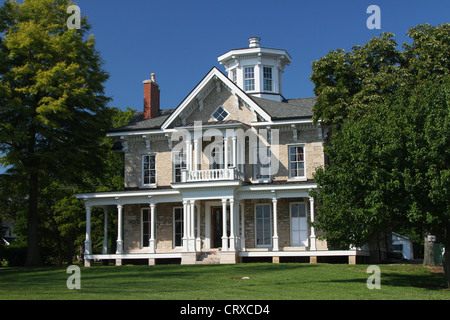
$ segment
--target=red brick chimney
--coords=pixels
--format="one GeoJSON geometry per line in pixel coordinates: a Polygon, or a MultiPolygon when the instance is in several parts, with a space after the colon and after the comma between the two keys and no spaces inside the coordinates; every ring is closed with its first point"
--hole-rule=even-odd
{"type": "Polygon", "coordinates": [[[143,81],[144,85],[144,119],[149,119],[153,118],[158,117],[160,108],[160,92],[159,87],[155,80],[155,75],[153,72],[151,75],[151,79],[143,81]]]}

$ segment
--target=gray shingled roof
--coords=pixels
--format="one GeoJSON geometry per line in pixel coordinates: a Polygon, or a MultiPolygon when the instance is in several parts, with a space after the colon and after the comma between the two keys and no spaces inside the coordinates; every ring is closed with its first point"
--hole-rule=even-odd
{"type": "MultiPolygon", "coordinates": [[[[270,115],[273,120],[304,118],[308,118],[313,116],[312,108],[316,101],[316,97],[292,99],[286,100],[283,102],[279,102],[262,98],[252,97],[250,98],[270,115]]],[[[155,118],[144,120],[144,116],[143,112],[137,112],[128,125],[109,130],[109,132],[113,132],[130,131],[152,129],[158,129],[174,110],[175,109],[162,109],[159,116],[155,118]]],[[[210,123],[204,123],[204,125],[208,125],[210,123]]]]}
{"type": "Polygon", "coordinates": [[[135,114],[131,120],[127,125],[109,130],[108,132],[112,132],[131,131],[149,129],[155,129],[159,128],[172,112],[175,109],[161,109],[158,117],[149,119],[144,119],[144,112],[139,112],[135,113],[135,114]]]}
{"type": "Polygon", "coordinates": [[[312,117],[313,115],[312,108],[316,101],[316,97],[304,98],[292,99],[286,100],[283,102],[279,102],[261,98],[252,97],[250,98],[254,101],[271,116],[272,120],[288,119],[301,118],[312,117]]]}

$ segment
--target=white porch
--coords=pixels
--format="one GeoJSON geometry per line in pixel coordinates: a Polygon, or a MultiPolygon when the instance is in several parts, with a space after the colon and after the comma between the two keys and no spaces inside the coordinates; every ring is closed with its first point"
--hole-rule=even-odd
{"type": "Polygon", "coordinates": [[[356,256],[367,254],[359,250],[346,250],[332,251],[317,242],[314,227],[309,226],[301,247],[292,244],[291,216],[289,203],[303,203],[308,212],[309,221],[314,221],[314,199],[309,196],[309,190],[315,185],[306,183],[291,185],[252,185],[242,186],[236,181],[227,181],[218,186],[207,182],[186,184],[182,183],[172,189],[83,194],[77,197],[85,201],[86,217],[85,266],[90,266],[92,260],[115,260],[117,265],[121,265],[123,260],[146,259],[150,265],[159,259],[178,259],[183,264],[195,264],[201,253],[214,252],[218,255],[221,263],[235,263],[247,258],[272,258],[275,263],[286,257],[309,257],[311,263],[317,262],[317,257],[336,256],[347,256],[349,263],[356,263],[356,256]],[[102,253],[93,253],[91,234],[91,207],[102,207],[105,214],[104,243],[102,253]],[[270,237],[265,235],[265,243],[259,245],[258,232],[256,225],[256,206],[263,206],[270,211],[270,228],[264,229],[264,233],[270,232],[270,237]],[[117,211],[117,236],[115,253],[108,252],[108,230],[107,213],[117,211]],[[147,210],[149,217],[148,243],[142,243],[143,226],[137,223],[142,210],[147,210]],[[182,214],[182,238],[178,243],[175,237],[175,217],[171,221],[175,208],[179,209],[182,214]],[[135,229],[130,229],[130,221],[124,234],[124,208],[134,212],[133,224],[135,229]],[[220,229],[219,243],[213,241],[220,229]],[[221,216],[213,213],[221,211],[221,216]]]}

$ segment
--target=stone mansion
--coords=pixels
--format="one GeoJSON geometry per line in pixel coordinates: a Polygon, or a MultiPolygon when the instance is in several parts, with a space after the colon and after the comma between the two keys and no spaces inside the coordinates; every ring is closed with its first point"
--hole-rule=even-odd
{"type": "Polygon", "coordinates": [[[346,250],[332,250],[325,241],[317,238],[320,232],[309,223],[315,219],[315,203],[309,192],[317,187],[313,178],[314,169],[324,165],[323,143],[327,133],[326,127],[312,123],[312,109],[316,98],[286,99],[282,94],[284,69],[292,62],[287,50],[262,47],[258,37],[252,37],[248,47],[232,50],[219,56],[217,61],[225,68],[225,74],[214,66],[175,109],[160,109],[160,91],[154,75],[144,82],[144,106],[127,125],[109,131],[106,135],[115,139],[115,150],[124,154],[125,163],[123,191],[78,194],[77,198],[85,202],[86,214],[85,266],[90,266],[93,260],[102,259],[115,260],[118,266],[129,260],[143,259],[151,265],[169,259],[182,264],[211,263],[235,263],[257,259],[278,262],[285,260],[305,261],[314,263],[340,257],[351,263],[356,263],[357,257],[369,255],[368,251],[357,248],[346,250]],[[105,241],[102,252],[92,252],[91,215],[93,206],[103,208],[105,223],[105,241]],[[117,214],[117,239],[116,252],[108,252],[108,212],[117,214]]]}

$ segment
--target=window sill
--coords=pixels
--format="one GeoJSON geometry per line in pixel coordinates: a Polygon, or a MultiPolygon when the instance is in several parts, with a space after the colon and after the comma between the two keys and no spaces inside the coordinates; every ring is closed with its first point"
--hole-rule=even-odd
{"type": "Polygon", "coordinates": [[[307,177],[305,175],[304,177],[300,177],[290,178],[289,177],[287,181],[293,182],[298,181],[307,181],[307,177]]]}
{"type": "Polygon", "coordinates": [[[157,185],[156,184],[153,184],[149,185],[142,185],[138,188],[143,189],[156,189],[157,187],[157,185]]]}
{"type": "Polygon", "coordinates": [[[273,179],[252,179],[251,182],[253,184],[266,184],[274,182],[271,180],[273,179]]]}

